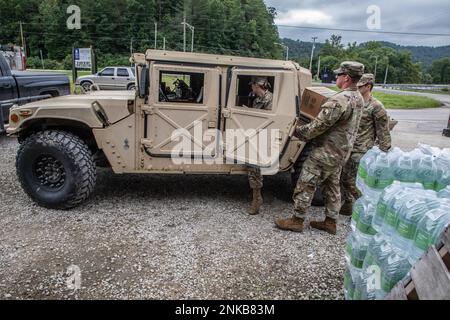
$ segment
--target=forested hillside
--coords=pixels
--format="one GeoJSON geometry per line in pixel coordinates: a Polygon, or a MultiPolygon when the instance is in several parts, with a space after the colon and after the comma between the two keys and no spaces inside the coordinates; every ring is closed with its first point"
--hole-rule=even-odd
{"type": "MultiPolygon", "coordinates": [[[[20,43],[19,21],[23,21],[23,28],[30,56],[38,56],[41,49],[46,58],[60,61],[69,55],[73,46],[78,47],[94,46],[100,56],[110,55],[129,54],[132,42],[135,52],[154,47],[155,23],[157,23],[157,48],[163,48],[163,38],[166,38],[166,50],[183,50],[183,18],[195,28],[194,51],[274,58],[282,58],[282,48],[273,44],[279,40],[278,31],[274,23],[274,10],[265,6],[263,0],[89,0],[0,0],[0,7],[2,11],[0,18],[0,43],[5,44],[9,42],[20,43]],[[78,5],[81,9],[81,30],[69,30],[66,25],[66,20],[71,15],[66,13],[66,8],[72,4],[78,5]]],[[[187,28],[187,48],[190,49],[191,34],[187,28]]]]}

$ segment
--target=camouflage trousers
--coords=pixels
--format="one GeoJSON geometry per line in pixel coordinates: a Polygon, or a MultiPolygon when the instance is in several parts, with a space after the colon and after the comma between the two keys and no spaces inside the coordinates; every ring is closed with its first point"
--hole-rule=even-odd
{"type": "Polygon", "coordinates": [[[340,181],[341,181],[341,186],[342,202],[349,206],[353,206],[353,204],[361,195],[359,191],[356,186],[356,181],[359,164],[361,159],[364,154],[362,153],[352,153],[349,159],[343,168],[340,181]]]}
{"type": "Polygon", "coordinates": [[[263,187],[263,177],[259,168],[249,167],[248,168],[248,177],[250,188],[255,189],[259,189],[263,187]]]}
{"type": "Polygon", "coordinates": [[[293,195],[295,215],[296,216],[304,219],[310,206],[316,190],[318,186],[322,186],[322,191],[325,203],[325,212],[326,216],[333,219],[337,219],[341,206],[340,181],[340,177],[342,166],[338,165],[331,167],[323,164],[313,158],[309,157],[304,163],[293,195]]]}

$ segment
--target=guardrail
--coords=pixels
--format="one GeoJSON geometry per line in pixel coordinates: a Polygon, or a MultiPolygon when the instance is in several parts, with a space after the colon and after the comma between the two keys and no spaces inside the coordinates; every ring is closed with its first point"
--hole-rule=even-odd
{"type": "Polygon", "coordinates": [[[449,84],[445,85],[441,84],[376,84],[376,86],[381,86],[382,88],[397,89],[404,89],[421,90],[425,90],[442,91],[442,89],[446,89],[450,91],[450,86],[449,84]]]}

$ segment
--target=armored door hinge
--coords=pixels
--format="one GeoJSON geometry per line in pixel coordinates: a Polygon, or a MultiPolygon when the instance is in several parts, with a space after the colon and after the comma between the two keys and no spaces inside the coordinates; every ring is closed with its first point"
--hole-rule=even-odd
{"type": "Polygon", "coordinates": [[[152,140],[143,138],[142,140],[141,138],[141,144],[145,146],[146,147],[152,147],[153,145],[152,146],[153,141],[152,140]]]}
{"type": "Polygon", "coordinates": [[[227,109],[224,109],[222,112],[222,116],[225,118],[230,118],[231,116],[231,110],[227,109]]]}
{"type": "Polygon", "coordinates": [[[153,114],[154,112],[154,107],[147,105],[142,105],[141,109],[143,114],[153,114]]]}

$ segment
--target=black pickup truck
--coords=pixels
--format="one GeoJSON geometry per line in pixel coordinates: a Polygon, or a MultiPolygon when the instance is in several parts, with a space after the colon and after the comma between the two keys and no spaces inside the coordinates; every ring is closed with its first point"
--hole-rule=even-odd
{"type": "Polygon", "coordinates": [[[0,53],[0,134],[5,131],[4,124],[8,122],[9,116],[9,109],[15,104],[21,105],[26,103],[48,98],[70,94],[70,83],[67,75],[62,73],[44,72],[11,71],[4,57],[0,53]]]}

